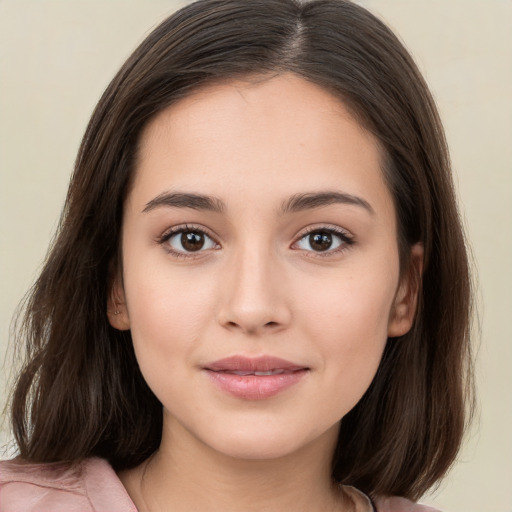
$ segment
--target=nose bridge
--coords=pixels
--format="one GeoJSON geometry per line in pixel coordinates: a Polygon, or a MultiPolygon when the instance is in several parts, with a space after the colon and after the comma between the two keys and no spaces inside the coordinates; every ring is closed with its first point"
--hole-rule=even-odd
{"type": "Polygon", "coordinates": [[[258,333],[283,327],[289,322],[290,312],[287,306],[280,277],[280,271],[278,257],[269,245],[251,240],[241,245],[232,255],[223,303],[220,312],[219,321],[226,327],[243,331],[247,333],[258,333]]]}

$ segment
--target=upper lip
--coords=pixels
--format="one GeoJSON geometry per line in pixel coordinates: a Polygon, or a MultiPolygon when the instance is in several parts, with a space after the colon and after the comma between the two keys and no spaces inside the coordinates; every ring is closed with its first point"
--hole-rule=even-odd
{"type": "Polygon", "coordinates": [[[270,356],[249,357],[243,356],[233,356],[215,361],[204,366],[204,369],[219,372],[225,371],[252,372],[266,372],[276,370],[282,370],[288,372],[307,369],[307,367],[276,357],[270,356]]]}

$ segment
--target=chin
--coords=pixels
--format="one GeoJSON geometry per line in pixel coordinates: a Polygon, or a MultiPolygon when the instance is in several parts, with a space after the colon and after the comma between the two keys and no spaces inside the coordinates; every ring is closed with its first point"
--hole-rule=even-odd
{"type": "Polygon", "coordinates": [[[262,438],[248,440],[244,439],[239,439],[234,437],[224,444],[216,443],[215,449],[224,455],[231,458],[248,461],[257,461],[278,459],[283,458],[294,453],[300,449],[301,444],[294,445],[293,443],[283,444],[282,439],[260,439],[262,438]]]}
{"type": "Polygon", "coordinates": [[[318,444],[327,444],[332,450],[337,439],[338,423],[324,432],[295,431],[287,426],[283,428],[272,427],[262,428],[231,430],[227,433],[210,432],[209,439],[204,439],[211,448],[224,455],[231,458],[249,461],[276,460],[297,454],[310,447],[314,447],[318,444]]]}

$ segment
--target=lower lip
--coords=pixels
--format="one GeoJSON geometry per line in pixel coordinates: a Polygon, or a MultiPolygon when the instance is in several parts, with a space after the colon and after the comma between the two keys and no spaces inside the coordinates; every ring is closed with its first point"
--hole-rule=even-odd
{"type": "Polygon", "coordinates": [[[263,400],[274,396],[296,384],[305,376],[308,370],[304,369],[288,373],[261,376],[251,375],[242,376],[234,374],[205,370],[211,381],[221,390],[235,397],[247,400],[263,400]]]}

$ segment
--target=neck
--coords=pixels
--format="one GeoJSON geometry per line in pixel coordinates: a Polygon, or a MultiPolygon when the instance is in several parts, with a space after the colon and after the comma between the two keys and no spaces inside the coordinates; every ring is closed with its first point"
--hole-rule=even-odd
{"type": "Polygon", "coordinates": [[[195,510],[232,512],[247,511],[285,512],[290,511],[350,511],[350,500],[345,499],[338,486],[333,485],[330,474],[331,457],[337,433],[337,426],[311,444],[283,457],[263,459],[244,459],[227,456],[205,445],[185,431],[175,428],[165,430],[161,446],[157,453],[140,466],[120,476],[140,512],[157,512],[171,509],[176,512],[186,512],[195,510]]]}

